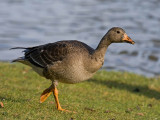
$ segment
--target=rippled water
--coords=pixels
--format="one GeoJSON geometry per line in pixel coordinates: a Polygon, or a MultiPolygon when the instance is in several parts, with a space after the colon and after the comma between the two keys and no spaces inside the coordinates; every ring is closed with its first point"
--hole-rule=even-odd
{"type": "Polygon", "coordinates": [[[0,61],[10,60],[23,55],[19,50],[8,50],[9,48],[19,46],[28,46],[26,47],[62,40],[76,39],[82,41],[95,48],[104,34],[108,31],[109,28],[116,26],[123,27],[127,33],[136,43],[134,46],[129,44],[112,44],[108,49],[106,56],[105,63],[103,68],[110,70],[119,70],[133,72],[144,75],[149,76],[160,75],[160,7],[160,0],[131,0],[86,0],[41,0],[1,0],[0,3],[0,61]]]}

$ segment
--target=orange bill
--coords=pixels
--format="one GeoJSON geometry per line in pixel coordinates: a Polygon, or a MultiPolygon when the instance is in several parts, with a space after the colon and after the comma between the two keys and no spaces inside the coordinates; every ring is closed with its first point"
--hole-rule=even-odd
{"type": "Polygon", "coordinates": [[[136,43],[125,33],[122,39],[123,41],[131,44],[132,44],[136,43]]]}

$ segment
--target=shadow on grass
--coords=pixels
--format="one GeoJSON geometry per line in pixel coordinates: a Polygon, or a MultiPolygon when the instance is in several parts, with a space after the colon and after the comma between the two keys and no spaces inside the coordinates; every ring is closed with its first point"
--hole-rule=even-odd
{"type": "Polygon", "coordinates": [[[2,96],[0,96],[0,101],[4,101],[5,100],[13,102],[26,102],[30,100],[26,99],[16,99],[2,96]]]}
{"type": "Polygon", "coordinates": [[[122,90],[126,90],[136,94],[139,95],[143,95],[149,98],[154,98],[158,100],[159,98],[160,100],[160,92],[159,92],[155,90],[150,89],[148,86],[130,85],[132,84],[121,83],[117,81],[112,81],[114,80],[110,81],[109,80],[103,81],[94,79],[90,79],[89,82],[93,82],[97,84],[101,84],[106,86],[110,88],[114,88],[122,90]]]}

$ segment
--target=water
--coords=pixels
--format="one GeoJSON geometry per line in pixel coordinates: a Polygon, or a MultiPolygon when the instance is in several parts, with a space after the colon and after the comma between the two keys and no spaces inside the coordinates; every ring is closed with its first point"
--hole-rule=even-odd
{"type": "Polygon", "coordinates": [[[43,44],[60,40],[79,40],[86,43],[92,47],[95,48],[104,34],[112,27],[117,26],[124,28],[127,33],[136,43],[134,46],[129,44],[112,44],[108,49],[106,54],[105,63],[103,68],[109,70],[116,70],[127,71],[145,75],[146,76],[154,76],[160,74],[160,14],[160,0],[140,0],[120,0],[66,0],[31,0],[33,1],[25,0],[0,0],[0,61],[9,61],[13,59],[23,55],[19,50],[9,50],[10,48],[18,46],[24,46],[26,47],[43,44]]]}

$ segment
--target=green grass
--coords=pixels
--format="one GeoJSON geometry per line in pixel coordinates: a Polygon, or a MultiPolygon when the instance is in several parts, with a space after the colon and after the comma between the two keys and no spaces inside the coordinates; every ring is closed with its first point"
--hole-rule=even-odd
{"type": "Polygon", "coordinates": [[[62,107],[69,110],[78,112],[76,113],[71,113],[61,112],[56,110],[55,103],[53,95],[50,96],[44,103],[40,104],[39,101],[40,95],[42,91],[50,86],[51,81],[45,79],[41,77],[31,70],[31,68],[21,64],[16,64],[4,63],[0,62],[0,102],[4,102],[4,108],[0,108],[0,120],[45,120],[85,120],[160,120],[160,78],[148,78],[134,74],[129,73],[100,71],[91,79],[87,81],[77,84],[65,84],[59,83],[58,87],[59,93],[59,99],[62,107]]]}

